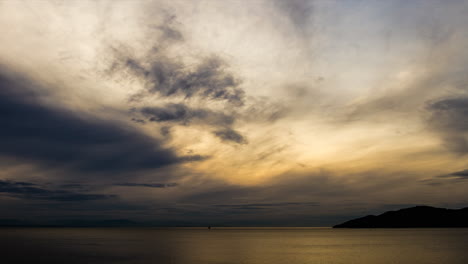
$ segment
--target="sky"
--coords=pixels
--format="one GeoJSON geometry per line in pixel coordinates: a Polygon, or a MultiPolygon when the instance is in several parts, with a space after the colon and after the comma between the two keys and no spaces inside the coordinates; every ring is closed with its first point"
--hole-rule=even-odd
{"type": "Polygon", "coordinates": [[[457,208],[468,207],[468,51],[468,1],[281,0],[107,1],[45,1],[0,1],[0,223],[56,224],[112,222],[147,225],[180,226],[330,226],[354,217],[417,205],[457,208]]]}

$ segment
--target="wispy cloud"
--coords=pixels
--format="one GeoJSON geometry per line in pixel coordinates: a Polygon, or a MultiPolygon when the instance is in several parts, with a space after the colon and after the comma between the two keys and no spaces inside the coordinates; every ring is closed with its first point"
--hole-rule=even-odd
{"type": "Polygon", "coordinates": [[[102,200],[116,198],[116,195],[98,194],[72,192],[64,190],[54,190],[46,189],[36,184],[22,182],[6,181],[0,180],[0,193],[6,195],[23,199],[36,200],[45,200],[63,202],[80,202],[87,201],[102,200]]]}
{"type": "Polygon", "coordinates": [[[115,186],[134,187],[141,187],[158,188],[169,188],[178,186],[178,184],[176,183],[116,183],[115,186]]]}

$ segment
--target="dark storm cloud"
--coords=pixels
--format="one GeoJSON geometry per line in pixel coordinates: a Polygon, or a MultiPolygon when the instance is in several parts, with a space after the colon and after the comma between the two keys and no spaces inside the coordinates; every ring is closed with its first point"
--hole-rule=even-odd
{"type": "Polygon", "coordinates": [[[161,147],[161,142],[143,134],[127,125],[116,122],[94,118],[59,108],[45,105],[40,102],[40,93],[44,90],[41,85],[17,74],[11,74],[1,71],[0,79],[0,156],[13,157],[17,160],[26,160],[45,165],[71,168],[76,171],[87,172],[132,172],[145,169],[153,169],[186,161],[201,160],[201,156],[183,157],[177,156],[172,150],[161,147]]]}
{"type": "Polygon", "coordinates": [[[439,177],[448,178],[464,180],[468,180],[468,170],[462,170],[464,171],[459,171],[451,173],[446,175],[441,176],[439,177]]]}
{"type": "MultiPolygon", "coordinates": [[[[165,136],[170,136],[170,128],[175,125],[192,126],[207,126],[212,128],[212,134],[225,142],[232,142],[240,144],[248,143],[245,137],[234,129],[234,125],[237,119],[243,118],[240,107],[246,104],[246,98],[244,90],[240,87],[241,81],[229,68],[228,63],[218,56],[214,54],[192,57],[193,61],[188,63],[177,56],[171,55],[171,48],[184,49],[185,39],[177,24],[176,17],[166,14],[165,22],[161,26],[157,26],[155,34],[148,34],[148,43],[151,48],[144,52],[144,56],[136,56],[130,47],[124,46],[117,48],[113,48],[113,63],[110,70],[113,75],[124,74],[132,80],[142,84],[143,89],[131,97],[131,103],[137,103],[146,98],[154,99],[154,95],[159,99],[178,101],[156,106],[134,107],[131,112],[140,114],[132,119],[136,123],[144,124],[148,122],[162,123],[166,126],[162,132],[165,136]],[[190,106],[192,101],[204,104],[203,108],[197,108],[190,106]],[[213,109],[212,103],[222,103],[221,108],[213,109]],[[233,111],[233,106],[239,109],[233,111]],[[179,102],[182,97],[183,103],[179,102]]],[[[275,118],[275,114],[267,113],[269,118],[275,118]]]]}
{"type": "Polygon", "coordinates": [[[146,123],[145,120],[136,118],[132,118],[131,120],[136,123],[145,124],[146,123]]]}
{"type": "Polygon", "coordinates": [[[236,105],[242,105],[244,102],[245,92],[239,86],[241,81],[228,71],[226,63],[218,57],[213,55],[206,58],[201,58],[195,67],[187,65],[180,61],[161,55],[156,56],[152,56],[150,61],[140,60],[133,58],[124,58],[124,62],[123,67],[127,68],[133,74],[144,84],[145,92],[138,94],[133,98],[143,97],[147,94],[155,94],[164,97],[173,97],[180,96],[186,98],[198,97],[207,100],[223,100],[236,105]]]}
{"type": "Polygon", "coordinates": [[[176,183],[118,183],[113,185],[117,186],[134,187],[141,187],[158,188],[166,188],[175,187],[179,185],[176,183]]]}
{"type": "Polygon", "coordinates": [[[214,135],[221,139],[223,141],[230,142],[234,142],[240,144],[246,144],[247,142],[247,140],[238,132],[232,129],[228,128],[225,129],[214,131],[214,135]]]}
{"type": "Polygon", "coordinates": [[[160,131],[161,135],[165,137],[166,138],[171,138],[171,127],[165,126],[164,126],[160,128],[160,131]]]}
{"type": "MultiPolygon", "coordinates": [[[[165,123],[178,124],[186,126],[193,125],[205,125],[216,129],[213,133],[213,135],[226,142],[232,142],[240,144],[246,144],[247,141],[243,135],[231,128],[236,120],[235,116],[207,109],[197,108],[192,108],[180,103],[170,103],[160,107],[144,107],[139,110],[143,116],[147,118],[148,121],[152,122],[165,123]]],[[[166,127],[165,135],[169,132],[166,127]]]]}
{"type": "Polygon", "coordinates": [[[444,141],[446,147],[455,153],[464,154],[468,153],[468,97],[460,97],[458,98],[452,98],[439,100],[431,103],[427,106],[430,116],[428,120],[431,129],[438,133],[444,141]]]}
{"type": "Polygon", "coordinates": [[[183,125],[188,125],[191,123],[197,123],[213,125],[218,126],[229,126],[233,124],[235,120],[234,117],[220,112],[216,112],[208,109],[197,109],[191,108],[183,104],[179,103],[170,103],[160,107],[144,107],[140,109],[140,112],[151,121],[156,122],[168,122],[179,123],[183,125]]]}
{"type": "MultiPolygon", "coordinates": [[[[246,137],[237,131],[235,126],[237,120],[249,122],[274,122],[285,116],[288,109],[280,102],[271,102],[269,98],[247,97],[241,85],[242,79],[233,71],[225,60],[216,54],[185,56],[185,60],[179,55],[180,51],[184,51],[188,48],[185,37],[181,30],[182,26],[177,23],[175,16],[166,14],[162,26],[155,26],[156,31],[147,32],[146,43],[139,43],[144,47],[150,47],[143,51],[137,51],[126,45],[111,48],[112,52],[112,62],[109,73],[114,76],[118,75],[142,85],[142,89],[130,97],[130,103],[137,104],[143,102],[148,106],[132,108],[132,113],[139,115],[131,120],[137,123],[144,124],[151,122],[162,123],[165,127],[161,132],[167,139],[170,135],[170,128],[175,125],[211,127],[211,134],[225,142],[243,144],[248,144],[246,137]],[[156,100],[164,100],[165,104],[150,105],[156,100]]],[[[302,7],[295,7],[295,12],[302,7]]]]}
{"type": "Polygon", "coordinates": [[[467,180],[468,180],[468,169],[464,170],[463,170],[450,173],[441,175],[435,176],[431,178],[421,180],[420,182],[426,185],[437,187],[446,186],[453,184],[459,184],[467,180]]]}
{"type": "MultiPolygon", "coordinates": [[[[232,142],[240,144],[246,144],[247,142],[244,136],[232,128],[236,120],[235,114],[226,114],[222,112],[199,108],[192,108],[180,103],[170,103],[160,107],[144,107],[138,110],[149,122],[167,123],[174,124],[178,124],[186,126],[193,125],[203,125],[215,128],[213,135],[226,142],[232,142]]],[[[169,128],[166,127],[162,134],[167,135],[169,134],[169,128]]]]}
{"type": "Polygon", "coordinates": [[[115,195],[93,194],[80,193],[61,190],[51,190],[43,188],[38,185],[30,183],[21,182],[7,181],[0,180],[0,193],[5,195],[23,199],[41,200],[60,201],[66,202],[67,201],[86,201],[101,200],[115,198],[115,195]]]}
{"type": "Polygon", "coordinates": [[[462,170],[464,171],[460,171],[452,173],[450,175],[465,179],[468,179],[468,170],[462,170]]]}

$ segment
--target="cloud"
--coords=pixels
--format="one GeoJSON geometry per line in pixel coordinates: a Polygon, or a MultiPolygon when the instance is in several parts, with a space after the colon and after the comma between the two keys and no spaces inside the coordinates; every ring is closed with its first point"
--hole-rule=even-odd
{"type": "Polygon", "coordinates": [[[458,178],[468,179],[468,170],[462,170],[464,171],[460,171],[452,173],[449,175],[460,177],[458,178]]]}
{"type": "Polygon", "coordinates": [[[189,44],[177,23],[176,16],[166,14],[166,21],[159,26],[155,27],[158,34],[145,33],[148,35],[147,42],[141,46],[151,46],[148,50],[141,52],[142,56],[137,56],[138,52],[134,51],[132,47],[124,45],[113,49],[113,61],[110,71],[111,75],[123,76],[142,85],[142,89],[131,96],[130,101],[134,104],[145,102],[146,106],[137,106],[132,108],[132,113],[138,113],[139,117],[133,117],[132,121],[142,124],[153,122],[165,124],[164,135],[169,136],[171,125],[196,126],[207,126],[213,128],[212,134],[225,142],[231,142],[241,144],[247,144],[246,138],[235,130],[234,126],[237,119],[246,119],[242,113],[256,111],[255,115],[266,115],[266,119],[277,119],[280,115],[275,108],[274,113],[250,106],[245,109],[241,108],[247,104],[245,92],[241,86],[242,79],[231,71],[228,63],[218,55],[212,54],[197,56],[188,56],[189,60],[176,55],[188,48],[189,44]],[[173,48],[177,47],[175,54],[173,48]],[[162,106],[159,102],[165,102],[162,106]]]}
{"type": "Polygon", "coordinates": [[[466,118],[468,114],[468,97],[454,97],[456,98],[442,99],[428,104],[426,108],[430,115],[428,122],[430,128],[440,135],[444,142],[447,148],[455,153],[462,154],[468,153],[468,122],[466,118]]]}
{"type": "Polygon", "coordinates": [[[225,114],[221,112],[218,112],[207,109],[201,109],[191,108],[184,104],[178,103],[169,103],[161,107],[145,107],[138,109],[144,116],[148,118],[148,121],[157,122],[169,122],[178,123],[183,125],[196,124],[207,124],[217,126],[229,126],[233,124],[235,120],[234,116],[225,114]]]}
{"type": "Polygon", "coordinates": [[[444,175],[438,177],[441,178],[447,178],[461,180],[468,180],[468,170],[461,170],[463,171],[459,171],[444,175]]]}
{"type": "Polygon", "coordinates": [[[404,172],[390,173],[381,170],[363,171],[346,173],[323,170],[312,171],[308,170],[299,170],[279,174],[265,182],[261,184],[246,186],[235,185],[224,182],[205,182],[201,185],[190,185],[191,190],[178,200],[178,205],[187,204],[206,205],[211,208],[203,208],[208,212],[217,208],[222,209],[249,208],[274,208],[271,213],[284,213],[289,210],[293,211],[297,214],[309,215],[343,213],[348,213],[350,207],[366,206],[370,208],[378,205],[383,201],[390,198],[398,204],[402,200],[410,200],[415,203],[420,202],[420,197],[415,196],[413,185],[418,187],[418,182],[408,177],[404,172]],[[310,207],[317,207],[311,211],[310,207]]]}
{"type": "Polygon", "coordinates": [[[122,173],[159,168],[170,165],[188,161],[202,160],[203,156],[178,156],[173,150],[162,147],[163,142],[148,136],[125,124],[117,122],[95,118],[58,107],[44,104],[39,100],[41,93],[45,90],[41,84],[19,74],[12,74],[5,71],[0,71],[0,146],[0,155],[17,159],[54,167],[67,167],[73,171],[90,172],[122,173]]]}
{"type": "Polygon", "coordinates": [[[307,27],[312,15],[314,10],[313,7],[313,0],[275,0],[274,2],[276,7],[291,21],[295,28],[299,31],[303,31],[307,27]]]}
{"type": "Polygon", "coordinates": [[[58,201],[62,202],[83,201],[103,200],[108,199],[115,198],[115,195],[94,194],[80,193],[61,190],[51,190],[45,189],[35,184],[30,183],[9,181],[0,180],[0,193],[10,196],[23,199],[42,200],[58,201]]]}
{"type": "MultiPolygon", "coordinates": [[[[246,144],[247,142],[246,138],[232,128],[236,120],[236,116],[233,114],[225,114],[225,113],[208,109],[198,108],[193,108],[181,103],[169,103],[161,107],[143,107],[138,110],[149,122],[165,123],[178,124],[186,126],[193,125],[203,125],[216,128],[218,129],[212,133],[217,137],[223,141],[228,142],[232,142],[240,144],[246,144]]],[[[168,127],[167,129],[166,127],[165,134],[169,133],[168,127]]]]}
{"type": "Polygon", "coordinates": [[[438,175],[431,178],[420,180],[420,182],[427,185],[436,187],[447,186],[453,186],[453,184],[457,184],[458,185],[465,181],[466,180],[468,180],[468,169],[464,170],[463,170],[450,173],[446,174],[438,175]]]}
{"type": "Polygon", "coordinates": [[[118,183],[113,185],[117,186],[134,187],[141,187],[158,188],[166,188],[175,187],[179,185],[176,183],[118,183]]]}
{"type": "Polygon", "coordinates": [[[234,142],[240,144],[247,144],[247,141],[241,134],[234,130],[229,128],[225,128],[227,129],[218,130],[214,132],[214,135],[221,139],[223,141],[230,142],[234,142]]]}
{"type": "Polygon", "coordinates": [[[140,59],[129,57],[117,57],[117,64],[121,64],[119,68],[128,70],[137,80],[143,83],[144,91],[137,94],[132,98],[137,100],[149,95],[156,95],[169,98],[182,97],[186,99],[197,97],[205,100],[226,101],[234,105],[240,106],[244,104],[245,91],[240,86],[241,81],[228,71],[226,63],[220,57],[213,55],[200,59],[196,62],[196,66],[191,66],[181,61],[156,52],[155,55],[147,55],[144,59],[140,59]]]}
{"type": "Polygon", "coordinates": [[[319,206],[319,203],[313,202],[283,202],[281,203],[257,203],[235,204],[218,204],[214,205],[215,207],[232,209],[236,209],[245,210],[243,209],[252,210],[274,209],[276,209],[274,210],[281,209],[281,207],[287,207],[308,206],[319,206]]]}
{"type": "Polygon", "coordinates": [[[163,23],[157,27],[160,30],[161,34],[160,39],[165,40],[165,42],[179,42],[184,40],[184,36],[183,35],[176,27],[177,22],[177,18],[176,16],[172,14],[166,13],[163,20],[163,23]]]}
{"type": "MultiPolygon", "coordinates": [[[[223,112],[200,108],[193,108],[181,103],[169,103],[161,107],[143,107],[137,110],[150,122],[178,124],[185,126],[194,125],[209,126],[217,129],[212,134],[225,142],[231,142],[239,144],[247,144],[247,139],[232,128],[238,116],[237,117],[234,113],[228,114],[223,113],[223,112]]],[[[168,135],[169,133],[169,128],[165,127],[161,134],[168,135]]],[[[134,119],[138,121],[142,119],[134,119]]]]}

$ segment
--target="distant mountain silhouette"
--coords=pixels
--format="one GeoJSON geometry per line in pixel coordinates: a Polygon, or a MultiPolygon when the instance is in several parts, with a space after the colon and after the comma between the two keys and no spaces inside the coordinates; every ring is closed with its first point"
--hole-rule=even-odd
{"type": "Polygon", "coordinates": [[[458,209],[452,209],[436,208],[428,206],[417,206],[415,207],[407,208],[396,211],[389,211],[377,216],[370,215],[352,220],[346,222],[338,225],[335,225],[334,228],[418,228],[441,227],[468,227],[468,208],[458,209]]]}

